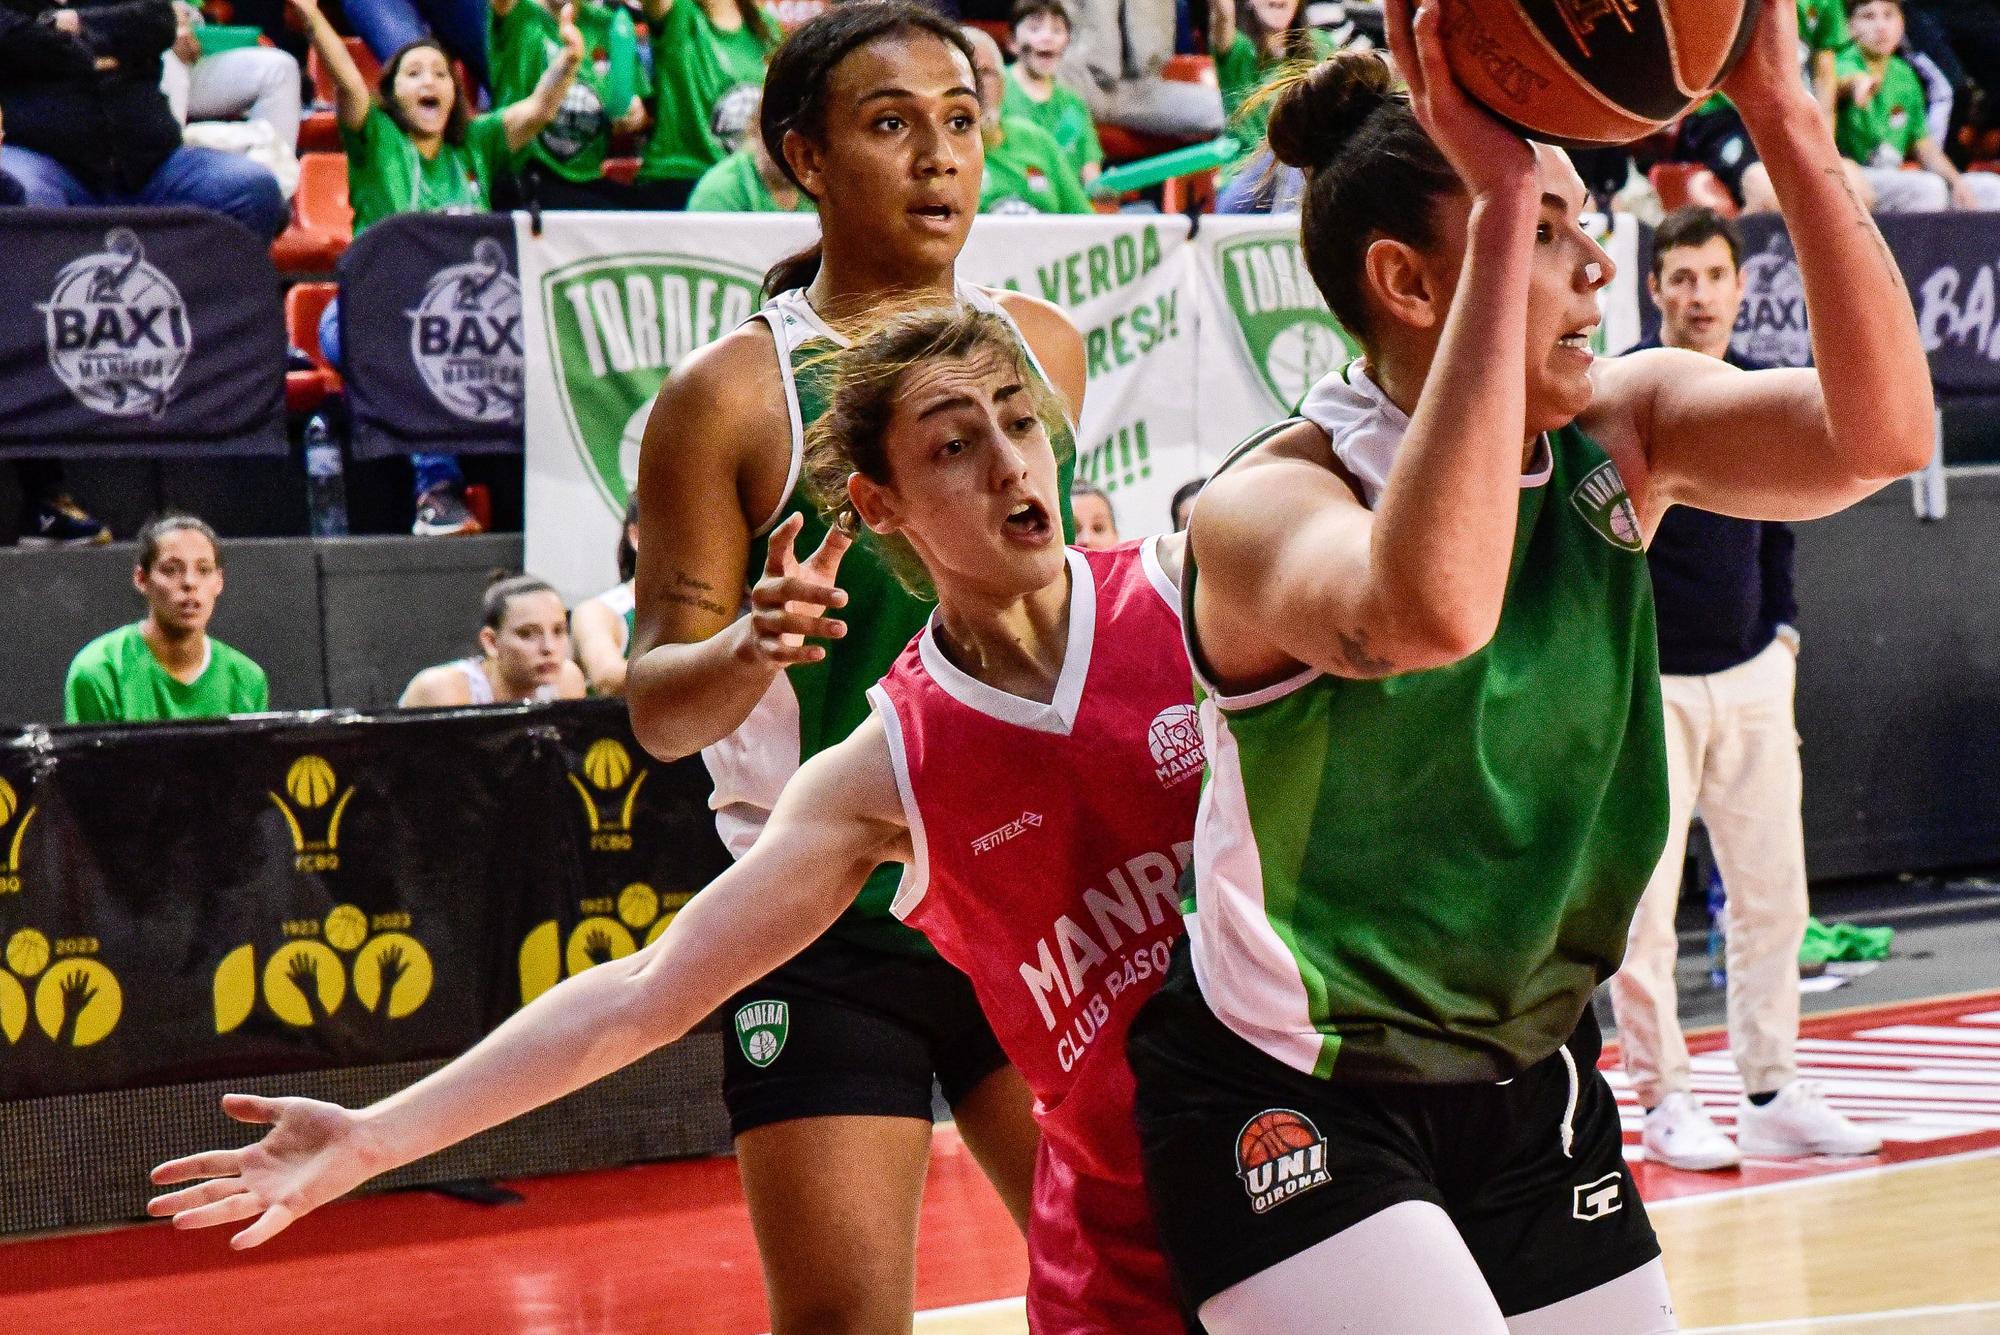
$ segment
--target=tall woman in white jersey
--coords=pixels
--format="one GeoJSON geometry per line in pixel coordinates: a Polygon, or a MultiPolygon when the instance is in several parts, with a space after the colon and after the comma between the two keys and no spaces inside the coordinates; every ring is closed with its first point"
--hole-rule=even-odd
{"type": "Polygon", "coordinates": [[[1803,275],[1818,369],[1748,373],[1674,349],[1594,361],[1588,345],[1612,263],[1579,222],[1587,195],[1562,152],[1525,143],[1468,100],[1447,71],[1442,0],[1391,0],[1386,16],[1406,99],[1375,55],[1336,55],[1279,95],[1268,131],[1277,158],[1307,171],[1301,249],[1317,285],[1367,356],[1313,388],[1296,420],[1253,439],[1218,470],[1196,503],[1183,577],[1211,771],[1197,828],[1191,950],[1132,1030],[1137,1109],[1163,1241],[1184,1290],[1216,1335],[1367,1330],[1380,1335],[1649,1335],[1674,1328],[1657,1246],[1622,1160],[1616,1105],[1597,1070],[1591,990],[1612,973],[1665,832],[1665,761],[1646,541],[1665,508],[1680,501],[1744,518],[1804,519],[1836,511],[1923,464],[1931,449],[1932,397],[1918,329],[1892,256],[1850,193],[1823,119],[1797,78],[1795,7],[1769,3],[1728,85],[1780,195],[1803,275]]]}
{"type": "MultiPolygon", "coordinates": [[[[770,155],[819,206],[821,246],[776,268],[766,286],[786,301],[681,362],[663,387],[647,427],[639,477],[643,534],[626,693],[637,738],[658,758],[687,756],[736,735],[766,697],[783,704],[793,672],[830,674],[872,647],[875,625],[904,611],[893,592],[848,598],[832,590],[831,572],[847,539],[836,533],[803,562],[792,551],[804,515],[794,502],[803,425],[787,331],[807,317],[837,336],[892,301],[956,298],[955,264],[977,209],[984,162],[972,60],[957,26],[922,6],[890,0],[856,0],[803,24],[771,55],[760,116],[770,155]],[[749,613],[737,615],[750,571],[749,613]],[[769,534],[769,559],[752,564],[769,534]]],[[[811,975],[749,998],[785,1000],[794,1023],[775,1055],[752,1054],[732,1037],[725,1089],[778,1332],[904,1329],[914,1304],[915,1236],[930,1141],[930,1090],[935,1077],[953,1103],[958,1129],[1018,1220],[1026,1218],[1036,1140],[1027,1090],[995,1046],[964,978],[943,962],[832,939],[793,966],[811,975]]],[[[1081,338],[1054,306],[1016,293],[993,295],[1072,415],[1081,410],[1085,375],[1081,338]]],[[[771,782],[733,806],[768,808],[785,776],[762,769],[771,782]]],[[[868,679],[825,705],[860,710],[868,679]]],[[[807,748],[796,712],[790,728],[793,766],[807,748]]],[[[882,669],[916,626],[913,621],[885,649],[882,669]]]]}

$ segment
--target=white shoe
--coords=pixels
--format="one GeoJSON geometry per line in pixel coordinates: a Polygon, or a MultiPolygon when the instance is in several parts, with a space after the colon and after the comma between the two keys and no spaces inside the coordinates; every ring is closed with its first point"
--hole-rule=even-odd
{"type": "Polygon", "coordinates": [[[1743,1153],[1757,1156],[1789,1158],[1816,1155],[1867,1155],[1880,1151],[1882,1139],[1829,1107],[1819,1086],[1813,1081],[1795,1079],[1780,1090],[1776,1097],[1760,1108],[1746,1097],[1739,1103],[1737,1127],[1743,1153]]]}
{"type": "Polygon", "coordinates": [[[1642,1143],[1648,1160],[1688,1171],[1712,1171],[1735,1167],[1740,1163],[1741,1155],[1736,1145],[1714,1125],[1705,1112],[1686,1091],[1667,1094],[1658,1106],[1644,1115],[1642,1143]]]}

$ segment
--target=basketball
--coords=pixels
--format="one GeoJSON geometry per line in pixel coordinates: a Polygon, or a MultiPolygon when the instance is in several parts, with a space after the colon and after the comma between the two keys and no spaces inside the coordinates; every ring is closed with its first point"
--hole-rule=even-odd
{"type": "Polygon", "coordinates": [[[1320,1139],[1310,1125],[1298,1114],[1289,1110],[1277,1109],[1258,1114],[1240,1133],[1237,1151],[1239,1163],[1245,1170],[1263,1165],[1294,1151],[1311,1147],[1320,1139]]]}
{"type": "Polygon", "coordinates": [[[1471,95],[1528,137],[1570,148],[1627,143],[1658,131],[1705,98],[1731,69],[1753,33],[1762,0],[1445,0],[1443,35],[1453,73],[1471,95]]]}

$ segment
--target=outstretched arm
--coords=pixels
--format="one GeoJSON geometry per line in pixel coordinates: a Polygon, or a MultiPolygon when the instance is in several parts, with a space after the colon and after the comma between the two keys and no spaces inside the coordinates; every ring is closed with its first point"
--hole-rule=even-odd
{"type": "Polygon", "coordinates": [[[359,131],[373,102],[369,86],[340,36],[319,8],[318,0],[290,0],[306,28],[313,46],[335,84],[336,114],[340,124],[350,131],[359,131]]]}
{"type": "Polygon", "coordinates": [[[574,5],[564,4],[559,17],[559,29],[562,51],[544,72],[535,89],[529,96],[506,107],[502,115],[510,152],[519,152],[556,118],[577,76],[583,56],[583,40],[575,22],[574,5]]]}
{"type": "Polygon", "coordinates": [[[1634,494],[1649,525],[1672,502],[1752,519],[1806,519],[1843,508],[1928,462],[1934,439],[1934,405],[1930,376],[1912,305],[1897,264],[1865,207],[1854,196],[1826,123],[1796,74],[1796,6],[1769,4],[1746,56],[1726,84],[1768,170],[1795,248],[1804,286],[1816,369],[1743,373],[1697,354],[1664,350],[1604,361],[1597,385],[1608,409],[1629,421],[1645,454],[1650,477],[1634,494]]]}
{"type": "Polygon", "coordinates": [[[151,1176],[158,1186],[208,1179],[152,1200],[147,1209],[185,1229],[256,1219],[230,1240],[239,1249],[261,1244],[307,1212],[377,1176],[570,1093],[678,1038],[729,997],[804,948],[840,915],[875,865],[908,856],[907,832],[881,725],[870,719],[847,741],[811,759],[785,790],[766,833],[746,857],[695,898],[652,946],[576,975],[539,997],[468,1052],[418,1083],[363,1110],[350,1110],[311,1099],[226,1096],[223,1109],[238,1120],[271,1126],[262,1141],[242,1149],[196,1154],[159,1166],[151,1176]]]}

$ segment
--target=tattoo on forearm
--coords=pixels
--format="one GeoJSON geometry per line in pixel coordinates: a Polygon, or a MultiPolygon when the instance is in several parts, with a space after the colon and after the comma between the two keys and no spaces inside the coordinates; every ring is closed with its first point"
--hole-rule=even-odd
{"type": "Polygon", "coordinates": [[[1358,628],[1351,631],[1336,631],[1342,653],[1349,667],[1357,676],[1376,677],[1389,675],[1394,663],[1372,652],[1366,631],[1358,628]]]}
{"type": "Polygon", "coordinates": [[[1898,291],[1904,290],[1903,278],[1899,266],[1867,207],[1856,192],[1853,182],[1843,167],[1836,165],[1825,170],[1839,187],[1851,207],[1856,223],[1870,235],[1892,282],[1898,291]]]}

